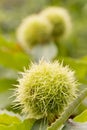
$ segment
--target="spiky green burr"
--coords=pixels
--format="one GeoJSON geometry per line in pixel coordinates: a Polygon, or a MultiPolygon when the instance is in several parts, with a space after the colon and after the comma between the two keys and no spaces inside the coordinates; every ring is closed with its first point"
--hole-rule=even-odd
{"type": "Polygon", "coordinates": [[[41,16],[42,14],[44,18],[45,16],[51,24],[53,28],[52,33],[52,35],[53,39],[58,38],[58,39],[67,37],[70,33],[71,31],[72,26],[71,21],[70,15],[69,14],[67,10],[63,8],[59,7],[49,7],[47,8],[41,12],[41,16]]]}
{"type": "Polygon", "coordinates": [[[27,48],[31,48],[36,45],[39,44],[43,44],[49,42],[51,34],[51,29],[52,29],[50,24],[47,19],[38,15],[32,15],[30,16],[23,20],[23,21],[19,27],[17,31],[17,38],[21,46],[26,49],[27,48]]]}
{"type": "Polygon", "coordinates": [[[15,91],[16,97],[16,102],[21,105],[23,112],[29,117],[38,119],[43,117],[48,119],[49,122],[51,122],[60,116],[65,109],[69,104],[72,101],[77,97],[77,86],[78,84],[75,78],[73,70],[72,72],[68,66],[63,66],[62,62],[61,64],[57,61],[53,63],[47,62],[43,60],[42,60],[38,63],[40,64],[32,64],[31,67],[22,74],[22,78],[18,79],[19,83],[15,91]]]}

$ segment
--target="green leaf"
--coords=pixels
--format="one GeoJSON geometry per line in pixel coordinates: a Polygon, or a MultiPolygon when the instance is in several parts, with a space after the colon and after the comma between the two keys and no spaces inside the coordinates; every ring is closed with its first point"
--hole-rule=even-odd
{"type": "Polygon", "coordinates": [[[31,130],[33,125],[35,121],[35,119],[27,119],[23,121],[24,122],[19,125],[19,129],[17,130],[21,129],[19,130],[31,130]]]}
{"type": "Polygon", "coordinates": [[[29,57],[23,53],[21,52],[12,53],[14,52],[8,52],[4,51],[6,52],[0,51],[0,64],[6,67],[18,70],[23,70],[24,65],[26,67],[29,65],[30,61],[29,57]]]}
{"type": "Polygon", "coordinates": [[[5,91],[9,91],[12,87],[13,89],[13,84],[16,84],[16,80],[12,79],[9,79],[5,78],[7,79],[2,78],[1,80],[0,78],[0,93],[5,91]]]}
{"type": "Polygon", "coordinates": [[[65,57],[61,57],[63,58],[59,58],[61,62],[62,60],[65,65],[69,65],[70,67],[70,68],[74,70],[78,80],[82,83],[87,84],[87,61],[85,57],[85,60],[81,59],[76,59],[65,57]]]}
{"type": "Polygon", "coordinates": [[[79,122],[87,122],[87,110],[86,110],[79,115],[74,118],[74,121],[79,122]]]}
{"type": "Polygon", "coordinates": [[[11,89],[13,89],[13,84],[16,84],[16,80],[14,79],[5,78],[1,78],[0,81],[0,109],[6,108],[6,107],[12,103],[12,98],[9,98],[12,96],[12,92],[11,89]]]}
{"type": "Polygon", "coordinates": [[[19,70],[23,70],[24,65],[26,68],[30,62],[30,58],[29,55],[25,54],[23,50],[21,50],[21,49],[18,45],[17,43],[13,43],[9,41],[8,42],[5,38],[1,37],[0,38],[0,64],[3,66],[14,69],[19,70]]]}
{"type": "Polygon", "coordinates": [[[46,130],[47,128],[47,120],[45,119],[40,119],[36,121],[33,126],[31,130],[46,130]]]}
{"type": "Polygon", "coordinates": [[[9,49],[16,49],[16,47],[14,43],[6,39],[4,36],[0,35],[0,49],[4,49],[8,48],[9,49]]]}
{"type": "Polygon", "coordinates": [[[68,121],[62,130],[87,130],[87,123],[78,123],[71,120],[68,120],[68,121]]]}
{"type": "Polygon", "coordinates": [[[21,121],[18,115],[15,114],[11,112],[5,111],[1,111],[0,114],[0,126],[1,124],[4,125],[9,125],[17,123],[15,124],[17,124],[21,122],[21,121]]]}
{"type": "Polygon", "coordinates": [[[0,116],[0,130],[20,130],[18,129],[23,130],[31,130],[33,123],[34,125],[35,119],[27,119],[23,121],[23,119],[18,115],[11,112],[3,111],[1,111],[0,116]]]}

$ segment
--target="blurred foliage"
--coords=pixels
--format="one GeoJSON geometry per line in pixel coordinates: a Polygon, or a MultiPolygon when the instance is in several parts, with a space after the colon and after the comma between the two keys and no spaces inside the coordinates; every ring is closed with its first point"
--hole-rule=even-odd
{"type": "Polygon", "coordinates": [[[4,65],[6,67],[18,70],[24,69],[23,68],[24,65],[26,67],[30,61],[28,56],[24,53],[23,52],[19,46],[15,43],[14,43],[7,41],[2,37],[0,37],[0,64],[4,65]]]}
{"type": "MultiPolygon", "coordinates": [[[[0,21],[1,29],[0,27],[1,32],[7,35],[10,33],[14,38],[15,39],[15,31],[18,26],[23,18],[33,13],[37,13],[44,8],[51,5],[60,6],[65,7],[69,12],[71,16],[73,25],[73,32],[71,36],[67,41],[67,42],[69,45],[67,49],[67,55],[69,55],[73,57],[79,57],[83,56],[87,54],[87,42],[86,44],[87,38],[87,4],[87,0],[72,0],[74,1],[66,0],[39,0],[37,3],[37,0],[22,0],[20,3],[20,0],[1,0],[0,5],[1,10],[0,11],[0,21]],[[20,4],[20,9],[19,7],[20,4]],[[72,50],[71,48],[72,46],[72,50]]],[[[63,42],[66,44],[66,41],[63,42]]]]}

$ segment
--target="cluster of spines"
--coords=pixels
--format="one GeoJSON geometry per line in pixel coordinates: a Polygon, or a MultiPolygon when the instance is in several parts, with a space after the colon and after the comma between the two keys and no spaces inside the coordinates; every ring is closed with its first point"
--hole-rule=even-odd
{"type": "Polygon", "coordinates": [[[59,62],[49,63],[48,63],[44,61],[40,61],[39,65],[35,64],[31,65],[30,69],[23,73],[23,77],[20,79],[19,80],[19,86],[18,84],[15,93],[17,97],[16,100],[17,103],[21,105],[22,108],[24,113],[29,117],[38,118],[46,117],[47,118],[49,122],[51,122],[56,118],[58,118],[71,101],[75,99],[77,95],[76,93],[77,91],[77,83],[74,77],[74,72],[70,70],[68,66],[63,67],[63,65],[58,63],[59,62]]]}

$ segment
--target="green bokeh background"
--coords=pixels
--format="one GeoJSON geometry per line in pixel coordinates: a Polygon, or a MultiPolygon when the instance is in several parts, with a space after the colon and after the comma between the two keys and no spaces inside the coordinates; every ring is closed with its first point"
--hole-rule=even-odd
{"type": "MultiPolygon", "coordinates": [[[[17,28],[25,17],[30,15],[34,13],[38,13],[43,9],[49,6],[55,6],[59,7],[59,6],[63,7],[67,9],[72,19],[73,28],[72,33],[68,39],[64,41],[65,40],[61,41],[59,48],[60,50],[60,54],[56,55],[54,59],[62,61],[63,60],[65,64],[69,64],[72,69],[76,71],[76,76],[81,84],[79,88],[81,92],[86,86],[87,88],[87,0],[0,0],[0,109],[6,109],[15,111],[19,111],[16,108],[16,110],[11,107],[13,98],[8,98],[13,95],[12,90],[13,88],[14,90],[13,84],[17,84],[18,73],[19,71],[23,71],[24,66],[28,68],[30,61],[34,60],[32,56],[28,54],[17,44],[16,31],[17,28]]],[[[79,113],[85,109],[87,108],[87,102],[85,99],[79,108],[75,113],[75,114],[79,113]]]]}

